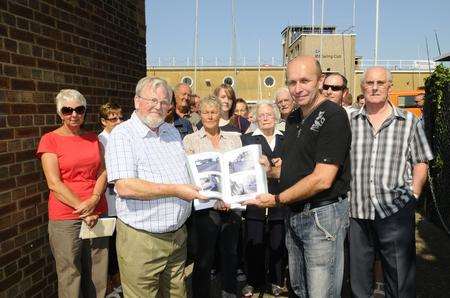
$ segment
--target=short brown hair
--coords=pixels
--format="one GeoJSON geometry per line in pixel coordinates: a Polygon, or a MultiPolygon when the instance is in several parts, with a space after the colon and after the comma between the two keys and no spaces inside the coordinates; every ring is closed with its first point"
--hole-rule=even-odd
{"type": "Polygon", "coordinates": [[[99,113],[100,120],[101,119],[105,119],[106,120],[108,119],[108,115],[116,111],[121,111],[121,107],[117,104],[113,102],[108,102],[100,106],[99,113]]]}

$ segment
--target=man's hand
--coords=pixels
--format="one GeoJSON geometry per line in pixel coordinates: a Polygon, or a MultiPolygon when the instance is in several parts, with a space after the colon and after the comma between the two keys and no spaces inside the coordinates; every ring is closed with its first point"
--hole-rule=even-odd
{"type": "Polygon", "coordinates": [[[79,218],[84,218],[89,215],[93,212],[97,204],[97,197],[93,196],[92,197],[88,199],[83,201],[77,206],[76,210],[71,213],[76,214],[77,214],[81,217],[79,218]]]}
{"type": "Polygon", "coordinates": [[[214,205],[213,207],[215,210],[224,211],[229,211],[230,209],[230,204],[228,204],[221,200],[217,200],[214,205]]]}
{"type": "Polygon", "coordinates": [[[174,185],[175,189],[176,196],[180,198],[181,199],[188,201],[192,201],[196,199],[203,200],[207,200],[208,198],[204,196],[199,193],[200,188],[189,184],[177,184],[179,185],[174,185]]]}
{"type": "Polygon", "coordinates": [[[96,224],[98,220],[99,216],[95,214],[93,214],[86,216],[83,220],[84,222],[85,220],[85,222],[89,228],[93,228],[96,224]]]}
{"type": "Polygon", "coordinates": [[[275,197],[274,195],[270,194],[261,194],[256,197],[256,198],[248,200],[243,202],[242,205],[253,205],[262,208],[267,208],[274,207],[276,206],[275,197]]]}

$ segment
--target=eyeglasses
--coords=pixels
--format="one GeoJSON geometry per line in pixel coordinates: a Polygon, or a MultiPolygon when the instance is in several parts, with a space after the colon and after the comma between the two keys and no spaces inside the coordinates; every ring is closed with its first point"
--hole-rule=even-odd
{"type": "Polygon", "coordinates": [[[158,103],[162,106],[166,107],[170,105],[169,101],[167,99],[163,99],[159,100],[156,98],[146,98],[139,95],[136,95],[140,98],[143,99],[156,106],[158,103]]]}
{"type": "Polygon", "coordinates": [[[381,81],[365,81],[364,83],[366,87],[370,87],[371,88],[375,86],[375,84],[379,87],[377,88],[382,88],[386,87],[388,82],[387,81],[383,81],[379,80],[381,81]]]}
{"type": "Polygon", "coordinates": [[[65,116],[72,115],[75,110],[76,114],[81,115],[85,113],[86,109],[86,107],[84,106],[79,106],[75,108],[69,107],[62,107],[61,109],[61,113],[65,116]]]}
{"type": "Polygon", "coordinates": [[[324,91],[330,89],[330,87],[332,91],[341,91],[345,89],[346,88],[345,86],[341,86],[333,85],[323,84],[323,89],[324,91]]]}
{"type": "Polygon", "coordinates": [[[108,118],[106,119],[107,121],[116,122],[119,120],[122,121],[124,120],[124,117],[111,117],[113,118],[108,118]]]}
{"type": "Polygon", "coordinates": [[[268,114],[260,114],[256,117],[259,119],[263,119],[265,118],[270,119],[275,118],[275,115],[267,113],[268,114]]]}

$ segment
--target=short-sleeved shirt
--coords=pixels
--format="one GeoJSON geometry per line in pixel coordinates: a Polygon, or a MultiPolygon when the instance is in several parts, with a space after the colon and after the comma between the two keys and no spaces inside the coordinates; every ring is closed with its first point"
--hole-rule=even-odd
{"type": "Polygon", "coordinates": [[[383,123],[378,131],[374,134],[372,126],[366,112],[365,107],[351,113],[350,123],[353,137],[351,153],[352,175],[350,209],[351,217],[363,219],[375,219],[375,215],[384,218],[396,213],[406,205],[412,198],[413,166],[418,163],[426,163],[434,158],[427,140],[422,124],[412,113],[395,107],[391,103],[392,113],[383,123]]]}
{"type": "Polygon", "coordinates": [[[305,200],[293,203],[289,206],[294,208],[305,203],[313,201],[317,202],[334,199],[340,196],[345,196],[349,189],[350,175],[349,151],[351,143],[351,135],[348,118],[346,112],[338,105],[328,100],[321,102],[306,118],[301,117],[301,109],[294,110],[287,119],[282,157],[282,165],[280,181],[280,185],[282,192],[295,184],[300,180],[312,173],[317,163],[338,165],[339,169],[334,181],[329,189],[323,191],[305,200]]]}
{"type": "MultiPolygon", "coordinates": [[[[187,160],[179,133],[173,125],[166,123],[160,124],[158,133],[151,131],[139,118],[135,111],[130,119],[116,126],[110,135],[106,149],[106,162],[108,181],[113,184],[116,180],[134,178],[160,184],[190,184],[190,179],[187,167],[187,160]]],[[[182,226],[190,214],[191,210],[191,203],[176,197],[163,197],[144,200],[127,197],[120,197],[118,194],[116,202],[117,217],[127,224],[134,228],[143,230],[153,233],[165,233],[175,231],[182,226]]]]}
{"type": "MultiPolygon", "coordinates": [[[[55,132],[50,132],[42,136],[37,151],[37,155],[39,158],[45,153],[51,153],[56,154],[58,161],[60,172],[60,179],[69,189],[83,201],[91,197],[101,166],[101,155],[98,138],[96,134],[92,132],[77,136],[64,136],[60,135],[55,132]]],[[[49,217],[50,220],[70,220],[79,219],[78,215],[71,213],[75,210],[70,206],[57,199],[53,191],[50,190],[48,207],[49,217]]],[[[106,212],[107,208],[105,197],[102,195],[96,207],[95,212],[102,214],[106,212]]]]}

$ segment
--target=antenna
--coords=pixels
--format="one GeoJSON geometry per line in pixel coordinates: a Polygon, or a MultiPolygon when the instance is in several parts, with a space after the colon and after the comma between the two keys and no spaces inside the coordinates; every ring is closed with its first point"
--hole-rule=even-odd
{"type": "Polygon", "coordinates": [[[197,93],[197,74],[198,54],[198,16],[199,4],[199,0],[196,0],[195,5],[195,32],[194,51],[194,93],[197,93]]]}
{"type": "Polygon", "coordinates": [[[378,48],[379,30],[379,0],[376,0],[376,11],[375,30],[375,40],[374,59],[374,64],[375,66],[378,65],[378,48]]]}
{"type": "Polygon", "coordinates": [[[315,22],[315,0],[312,0],[312,19],[311,30],[311,34],[314,34],[315,22]]]}
{"type": "Polygon", "coordinates": [[[438,37],[437,32],[437,30],[434,30],[436,43],[437,45],[439,56],[443,55],[442,54],[441,51],[438,37]]]}
{"type": "Polygon", "coordinates": [[[428,41],[426,36],[425,35],[425,40],[427,52],[428,66],[430,74],[431,72],[431,65],[429,52],[428,41]]]}
{"type": "Polygon", "coordinates": [[[262,98],[262,94],[261,77],[261,43],[259,38],[258,43],[258,90],[259,100],[263,99],[262,98]]]}
{"type": "Polygon", "coordinates": [[[235,0],[231,0],[232,20],[232,53],[231,57],[232,57],[231,61],[232,61],[234,67],[235,79],[235,83],[234,88],[236,92],[237,90],[238,84],[237,80],[237,76],[236,57],[236,29],[235,10],[235,0]]]}
{"type": "Polygon", "coordinates": [[[321,5],[321,28],[320,45],[320,53],[319,60],[320,64],[322,62],[323,50],[323,36],[324,18],[324,4],[325,0],[322,0],[321,5]]]}
{"type": "Polygon", "coordinates": [[[354,31],[356,24],[356,0],[353,0],[353,16],[352,21],[353,19],[352,25],[354,31]]]}

